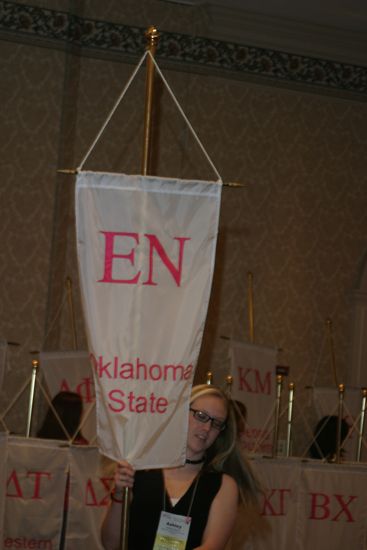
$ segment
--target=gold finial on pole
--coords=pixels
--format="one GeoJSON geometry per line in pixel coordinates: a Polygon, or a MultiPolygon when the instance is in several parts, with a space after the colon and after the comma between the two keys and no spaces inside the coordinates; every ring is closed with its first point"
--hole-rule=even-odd
{"type": "Polygon", "coordinates": [[[364,432],[365,416],[366,411],[367,393],[367,388],[362,388],[362,397],[361,410],[359,428],[358,437],[358,441],[356,457],[356,462],[360,462],[361,458],[361,454],[363,437],[364,432]]]}
{"type": "Polygon", "coordinates": [[[233,381],[233,377],[231,375],[227,375],[225,379],[226,385],[226,391],[228,395],[231,395],[233,381]]]}
{"type": "Polygon", "coordinates": [[[150,166],[149,165],[151,149],[151,136],[152,116],[153,102],[154,80],[154,64],[151,56],[153,56],[154,58],[159,37],[159,33],[155,27],[151,25],[145,33],[147,40],[147,48],[151,55],[146,58],[147,67],[146,74],[146,86],[145,109],[144,125],[143,148],[142,173],[144,175],[148,175],[150,166]]]}
{"type": "Polygon", "coordinates": [[[343,407],[345,387],[343,383],[338,385],[339,398],[338,415],[337,431],[336,438],[337,436],[336,447],[336,463],[340,464],[341,458],[341,443],[342,445],[341,436],[341,428],[343,416],[343,407]]]}
{"type": "Polygon", "coordinates": [[[73,342],[74,350],[78,350],[77,336],[76,332],[75,317],[73,301],[72,288],[72,281],[70,277],[66,277],[66,285],[68,301],[69,309],[70,322],[72,331],[73,338],[73,342]]]}
{"type": "Polygon", "coordinates": [[[286,452],[286,456],[288,457],[290,456],[291,440],[292,421],[293,419],[293,408],[294,396],[295,384],[293,383],[289,383],[288,390],[289,388],[288,407],[287,430],[286,452]]]}
{"type": "Polygon", "coordinates": [[[255,342],[254,341],[254,317],[253,294],[253,275],[250,271],[247,274],[247,280],[248,286],[247,284],[248,306],[248,310],[249,332],[249,338],[251,343],[255,342]]]}
{"type": "Polygon", "coordinates": [[[273,458],[277,456],[277,450],[279,431],[280,408],[281,402],[282,385],[283,379],[282,375],[276,375],[276,398],[275,411],[274,428],[273,439],[272,456],[273,458]]]}
{"type": "Polygon", "coordinates": [[[206,384],[208,385],[212,385],[213,383],[213,375],[211,371],[208,371],[206,374],[206,384]]]}
{"type": "Polygon", "coordinates": [[[332,322],[330,318],[326,318],[326,324],[328,331],[329,342],[330,348],[332,367],[334,382],[337,387],[338,385],[337,375],[336,368],[336,364],[335,353],[333,337],[333,331],[332,322]]]}
{"type": "Polygon", "coordinates": [[[34,404],[35,386],[37,373],[39,365],[39,361],[35,359],[32,362],[32,371],[30,389],[28,409],[27,423],[26,432],[26,437],[29,438],[30,436],[31,428],[33,413],[34,404]]]}

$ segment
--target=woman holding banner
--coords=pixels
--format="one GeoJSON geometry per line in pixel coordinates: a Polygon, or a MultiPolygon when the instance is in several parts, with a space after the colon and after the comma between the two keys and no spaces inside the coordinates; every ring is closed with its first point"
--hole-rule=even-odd
{"type": "Polygon", "coordinates": [[[193,388],[190,405],[186,463],[182,467],[159,470],[135,471],[129,463],[122,461],[116,466],[115,487],[111,495],[111,502],[102,527],[102,542],[106,550],[120,549],[120,530],[124,487],[132,488],[133,493],[130,510],[129,541],[129,550],[150,550],[163,547],[169,539],[173,548],[181,548],[187,550],[223,550],[233,531],[239,502],[256,502],[257,485],[249,467],[244,461],[238,443],[235,414],[231,400],[218,388],[211,385],[198,385],[193,388]]]}

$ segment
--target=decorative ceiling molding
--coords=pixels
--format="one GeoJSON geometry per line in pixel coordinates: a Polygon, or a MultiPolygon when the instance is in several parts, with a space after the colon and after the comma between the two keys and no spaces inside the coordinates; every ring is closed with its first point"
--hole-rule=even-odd
{"type": "Polygon", "coordinates": [[[337,28],[331,24],[314,23],[299,19],[277,17],[247,11],[231,7],[231,2],[225,6],[210,5],[206,8],[209,20],[208,33],[210,37],[226,41],[238,42],[244,44],[250,44],[254,46],[325,59],[358,65],[367,66],[367,31],[360,29],[337,28]]]}
{"type": "MultiPolygon", "coordinates": [[[[352,99],[367,100],[367,67],[267,48],[240,43],[161,31],[157,52],[157,58],[184,70],[203,70],[223,75],[227,78],[250,78],[293,87],[312,88],[316,90],[337,94],[350,94],[352,99]]],[[[67,48],[73,45],[73,52],[92,56],[121,58],[122,60],[140,58],[146,46],[145,29],[102,21],[83,18],[68,13],[0,0],[0,37],[10,40],[43,43],[49,47],[67,48]]]]}

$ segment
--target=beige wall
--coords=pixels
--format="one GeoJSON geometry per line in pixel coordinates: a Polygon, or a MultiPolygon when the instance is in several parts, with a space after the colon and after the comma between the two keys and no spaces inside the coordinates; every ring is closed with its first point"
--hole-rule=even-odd
{"type": "MultiPolygon", "coordinates": [[[[224,188],[215,277],[197,379],[203,380],[206,370],[212,369],[219,384],[228,370],[228,342],[220,336],[248,339],[247,306],[247,272],[254,274],[255,342],[285,349],[280,360],[291,366],[291,380],[297,384],[297,406],[309,416],[306,384],[333,384],[326,320],[332,318],[337,369],[341,382],[351,381],[348,365],[351,336],[351,292],[357,287],[367,247],[367,107],[364,101],[344,92],[322,93],[315,88],[285,86],[223,72],[189,70],[186,65],[163,66],[165,76],[224,180],[244,183],[243,189],[224,188]]],[[[0,398],[6,404],[30,373],[31,350],[72,348],[73,342],[66,302],[59,312],[65,293],[65,277],[73,279],[79,348],[86,346],[78,289],[75,248],[72,177],[57,175],[56,169],[77,166],[135,66],[115,55],[108,58],[90,50],[80,57],[50,43],[25,42],[25,36],[15,33],[0,41],[1,167],[1,295],[0,337],[22,344],[10,349],[11,368],[0,398]]],[[[144,74],[139,75],[85,168],[139,172],[140,168],[144,94],[144,74]]],[[[214,176],[165,90],[160,91],[154,137],[154,166],[160,175],[210,178],[214,176]]],[[[168,30],[190,34],[188,11],[162,3],[148,2],[140,15],[128,4],[125,12],[119,10],[117,1],[102,13],[100,2],[84,2],[84,16],[133,25],[146,25],[158,3],[157,20],[168,30]]],[[[23,431],[26,395],[11,416],[11,429],[23,431]]],[[[195,24],[205,30],[205,16],[195,24]]]]}

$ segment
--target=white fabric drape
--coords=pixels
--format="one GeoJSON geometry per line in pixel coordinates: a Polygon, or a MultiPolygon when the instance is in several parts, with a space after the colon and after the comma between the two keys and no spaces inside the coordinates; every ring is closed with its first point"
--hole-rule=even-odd
{"type": "Polygon", "coordinates": [[[339,465],[325,464],[320,461],[303,461],[299,459],[272,459],[258,457],[251,461],[262,486],[263,493],[260,497],[260,514],[255,514],[246,509],[240,511],[234,535],[226,550],[341,550],[346,548],[356,550],[365,550],[367,541],[367,500],[366,496],[367,476],[366,465],[343,464],[339,465]]]}
{"type": "Polygon", "coordinates": [[[110,492],[112,488],[115,463],[102,456],[95,447],[74,446],[69,451],[70,466],[70,483],[67,526],[65,541],[65,550],[78,550],[82,548],[95,549],[102,549],[100,538],[100,528],[107,506],[110,501],[110,492]]]}
{"type": "Polygon", "coordinates": [[[77,246],[83,302],[95,377],[97,404],[97,430],[101,451],[112,459],[126,458],[137,468],[159,467],[179,465],[184,462],[187,433],[188,401],[202,337],[211,287],[218,225],[221,185],[217,183],[163,179],[159,178],[82,172],[78,175],[76,193],[77,246]]]}
{"type": "Polygon", "coordinates": [[[230,349],[231,357],[231,374],[233,378],[232,389],[232,397],[246,405],[248,413],[245,436],[243,443],[246,450],[270,455],[272,451],[273,418],[276,392],[275,383],[277,349],[243,342],[232,341],[230,349]]]}
{"type": "Polygon", "coordinates": [[[68,463],[67,454],[67,449],[59,446],[52,442],[10,437],[8,446],[6,484],[6,499],[4,523],[4,548],[57,548],[59,544],[63,514],[68,463]]]}

